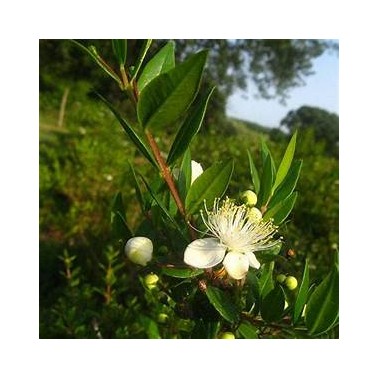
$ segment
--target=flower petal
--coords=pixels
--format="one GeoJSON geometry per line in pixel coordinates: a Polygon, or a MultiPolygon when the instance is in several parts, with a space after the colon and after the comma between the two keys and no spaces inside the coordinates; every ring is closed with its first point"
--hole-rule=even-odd
{"type": "Polygon", "coordinates": [[[227,248],[220,244],[219,240],[215,238],[204,238],[195,240],[188,245],[184,253],[184,262],[187,264],[197,268],[210,268],[216,265],[222,261],[224,257],[227,248]]]}
{"type": "Polygon", "coordinates": [[[246,252],[245,254],[247,257],[249,261],[249,266],[254,267],[252,268],[258,269],[260,268],[260,264],[253,252],[246,252]]]}
{"type": "Polygon", "coordinates": [[[249,261],[248,257],[244,254],[236,252],[229,252],[224,259],[223,264],[227,272],[232,278],[236,279],[240,279],[244,278],[248,271],[249,267],[249,261]]]}

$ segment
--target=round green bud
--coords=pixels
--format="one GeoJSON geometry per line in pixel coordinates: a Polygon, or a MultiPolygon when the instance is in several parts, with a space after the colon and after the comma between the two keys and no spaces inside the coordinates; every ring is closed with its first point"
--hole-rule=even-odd
{"type": "Polygon", "coordinates": [[[220,337],[222,339],[235,339],[235,335],[231,332],[225,332],[221,334],[220,337]]]}
{"type": "Polygon", "coordinates": [[[262,213],[261,212],[258,208],[254,207],[253,207],[248,210],[248,216],[249,220],[253,223],[257,223],[261,221],[262,217],[262,213]]]}
{"type": "Polygon", "coordinates": [[[298,284],[298,283],[296,278],[292,276],[288,276],[285,281],[285,283],[286,287],[290,290],[295,290],[298,284]]]}
{"type": "Polygon", "coordinates": [[[153,246],[152,242],[149,238],[143,237],[133,237],[126,242],[125,249],[125,253],[129,260],[138,265],[146,266],[148,262],[152,260],[153,246]]]}
{"type": "Polygon", "coordinates": [[[146,275],[144,279],[144,282],[148,289],[152,289],[156,287],[159,280],[159,277],[155,274],[151,273],[147,275],[146,275]]]}
{"type": "Polygon", "coordinates": [[[165,324],[169,317],[168,315],[164,313],[160,313],[158,316],[157,322],[158,321],[160,323],[165,324]]]}
{"type": "Polygon", "coordinates": [[[251,190],[245,190],[241,195],[241,199],[247,206],[252,207],[256,205],[257,201],[257,195],[251,190]]]}
{"type": "Polygon", "coordinates": [[[277,282],[280,282],[278,283],[282,284],[284,283],[286,279],[286,275],[282,274],[278,274],[276,277],[277,282]]]}

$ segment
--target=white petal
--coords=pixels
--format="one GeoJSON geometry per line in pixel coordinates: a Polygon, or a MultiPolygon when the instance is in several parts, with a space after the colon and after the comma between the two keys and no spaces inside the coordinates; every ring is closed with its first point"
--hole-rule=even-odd
{"type": "Polygon", "coordinates": [[[258,269],[260,268],[260,264],[253,252],[247,252],[244,254],[248,257],[249,263],[250,266],[256,269],[258,269]]]}
{"type": "Polygon", "coordinates": [[[220,244],[219,240],[215,238],[204,238],[195,240],[188,245],[184,253],[184,262],[187,264],[197,268],[208,268],[212,267],[216,265],[222,261],[225,255],[226,247],[220,244]]]}
{"type": "Polygon", "coordinates": [[[235,252],[229,252],[224,259],[223,264],[227,272],[232,278],[236,279],[240,279],[244,278],[248,271],[249,267],[249,261],[247,256],[241,253],[235,252]]]}
{"type": "Polygon", "coordinates": [[[191,163],[191,173],[192,171],[191,178],[191,184],[203,173],[203,169],[200,163],[195,162],[197,161],[192,160],[191,163]]]}

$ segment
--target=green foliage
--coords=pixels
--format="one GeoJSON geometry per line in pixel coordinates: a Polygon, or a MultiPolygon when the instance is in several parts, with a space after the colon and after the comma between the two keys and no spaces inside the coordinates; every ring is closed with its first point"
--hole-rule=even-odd
{"type": "Polygon", "coordinates": [[[135,45],[132,41],[114,40],[106,51],[82,48],[112,80],[114,73],[123,80],[118,89],[128,101],[128,107],[115,105],[113,99],[100,95],[101,102],[86,97],[87,87],[79,85],[68,101],[64,126],[54,126],[61,88],[57,92],[55,101],[46,101],[47,94],[41,94],[40,187],[40,299],[40,338],[217,338],[229,334],[242,338],[338,337],[338,268],[334,267],[334,251],[331,265],[328,260],[337,232],[337,191],[326,192],[337,177],[338,161],[324,154],[324,145],[318,144],[311,133],[298,133],[275,142],[258,129],[235,121],[235,135],[210,133],[194,138],[201,128],[213,97],[213,89],[203,90],[196,100],[207,53],[200,52],[175,65],[174,44],[169,42],[149,59],[150,39],[135,45]],[[238,198],[240,193],[251,187],[258,195],[258,206],[265,219],[272,217],[276,225],[280,225],[275,245],[255,252],[260,269],[250,269],[244,278],[235,280],[220,265],[202,270],[184,264],[183,255],[189,241],[205,237],[207,230],[200,217],[205,200],[211,208],[215,198],[238,198]],[[124,255],[123,246],[131,236],[150,237],[153,247],[153,256],[146,266],[134,265],[124,255]],[[278,274],[295,277],[300,286],[291,290],[275,278],[278,274]],[[192,157],[208,168],[192,183],[192,157]],[[112,66],[109,56],[116,60],[120,72],[103,70],[112,66]],[[145,276],[158,277],[152,286],[145,283],[145,276]],[[169,124],[182,125],[174,134],[169,124]],[[296,257],[286,252],[289,248],[296,248],[296,257]],[[309,226],[320,235],[305,231],[309,226]],[[324,207],[325,197],[330,202],[324,207]]]}
{"type": "Polygon", "coordinates": [[[160,74],[145,87],[141,93],[137,108],[139,121],[143,128],[160,128],[171,124],[178,119],[181,114],[188,109],[197,94],[207,56],[207,53],[203,51],[198,53],[179,65],[165,73],[160,74]]]}

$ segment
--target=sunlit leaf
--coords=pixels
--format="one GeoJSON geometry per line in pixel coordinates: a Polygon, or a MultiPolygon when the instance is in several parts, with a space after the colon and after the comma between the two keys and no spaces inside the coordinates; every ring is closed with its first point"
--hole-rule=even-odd
{"type": "Polygon", "coordinates": [[[297,132],[295,132],[292,137],[288,145],[281,162],[278,169],[273,187],[272,188],[272,192],[274,192],[276,188],[280,185],[285,178],[289,170],[294,156],[296,141],[297,132]]]}
{"type": "Polygon", "coordinates": [[[174,68],[175,64],[174,47],[175,46],[173,41],[170,41],[157,52],[148,62],[145,66],[138,80],[138,90],[141,92],[148,83],[152,80],[159,75],[168,71],[173,68],[174,68]]]}
{"type": "Polygon", "coordinates": [[[195,277],[202,274],[204,272],[203,269],[184,268],[168,267],[163,267],[162,269],[162,273],[168,276],[169,276],[177,278],[190,278],[195,277]]]}
{"type": "Polygon", "coordinates": [[[166,127],[178,119],[190,106],[197,94],[199,87],[207,55],[207,51],[202,51],[190,57],[184,62],[167,72],[158,76],[147,85],[140,94],[137,109],[138,119],[143,128],[155,128],[166,127]]]}

